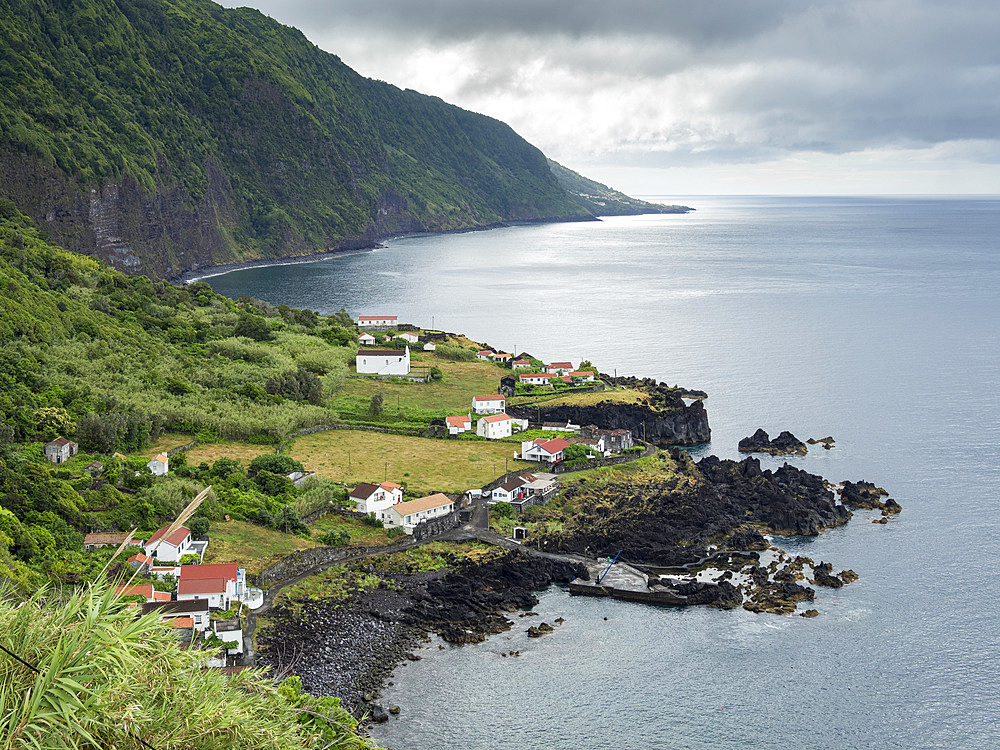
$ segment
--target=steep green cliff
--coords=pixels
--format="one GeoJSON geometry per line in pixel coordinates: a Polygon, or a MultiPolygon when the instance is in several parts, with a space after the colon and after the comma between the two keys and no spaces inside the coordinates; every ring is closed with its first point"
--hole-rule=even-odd
{"type": "Polygon", "coordinates": [[[207,0],[10,0],[0,6],[0,189],[64,247],[95,255],[127,272],[166,278],[199,266],[362,246],[395,232],[468,228],[513,220],[586,218],[594,213],[589,205],[567,191],[554,176],[544,155],[499,121],[451,106],[439,99],[364,78],[293,30],[249,9],[225,9],[207,0]]]}

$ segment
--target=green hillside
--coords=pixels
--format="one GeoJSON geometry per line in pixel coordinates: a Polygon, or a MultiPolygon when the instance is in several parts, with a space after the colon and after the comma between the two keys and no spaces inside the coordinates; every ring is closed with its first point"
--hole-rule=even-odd
{"type": "Polygon", "coordinates": [[[163,278],[198,266],[359,246],[400,231],[457,229],[505,221],[590,216],[592,211],[566,192],[553,175],[543,154],[499,121],[454,107],[439,99],[364,78],[293,30],[249,9],[225,9],[207,0],[14,0],[0,5],[0,190],[66,248],[97,255],[122,270],[163,278]]]}

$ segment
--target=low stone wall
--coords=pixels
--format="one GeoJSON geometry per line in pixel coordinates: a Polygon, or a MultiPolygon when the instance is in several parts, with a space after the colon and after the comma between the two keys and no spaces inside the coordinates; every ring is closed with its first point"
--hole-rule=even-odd
{"type": "Polygon", "coordinates": [[[434,536],[440,535],[461,525],[460,512],[457,510],[447,515],[425,521],[419,524],[414,528],[413,533],[410,537],[415,543],[434,536]]]}
{"type": "Polygon", "coordinates": [[[187,451],[193,448],[198,445],[198,440],[194,440],[184,445],[179,446],[166,451],[165,455],[169,458],[179,453],[187,451]]]}
{"type": "Polygon", "coordinates": [[[247,578],[253,586],[265,587],[272,583],[296,576],[307,572],[312,568],[360,559],[376,552],[390,553],[401,550],[413,545],[411,538],[407,537],[394,544],[378,547],[317,547],[299,551],[287,556],[264,570],[259,574],[248,574],[247,578]]]}

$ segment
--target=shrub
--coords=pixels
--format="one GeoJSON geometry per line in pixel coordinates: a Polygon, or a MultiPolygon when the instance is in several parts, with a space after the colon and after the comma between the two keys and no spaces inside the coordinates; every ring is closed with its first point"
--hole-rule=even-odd
{"type": "Polygon", "coordinates": [[[346,546],[350,544],[350,534],[345,530],[331,530],[318,537],[318,541],[322,544],[329,546],[346,546]]]}
{"type": "Polygon", "coordinates": [[[377,518],[373,512],[369,512],[361,521],[366,525],[377,528],[383,528],[383,522],[377,518]]]}
{"type": "Polygon", "coordinates": [[[514,514],[514,508],[509,502],[503,501],[495,503],[492,507],[492,512],[494,516],[501,518],[512,518],[514,514]]]}
{"type": "Polygon", "coordinates": [[[303,465],[299,462],[286,455],[269,453],[271,454],[264,454],[253,459],[249,465],[249,469],[256,472],[267,471],[276,474],[285,475],[294,471],[304,471],[303,465]]]}
{"type": "Polygon", "coordinates": [[[404,535],[405,531],[403,527],[399,526],[395,526],[390,528],[386,532],[386,536],[391,539],[399,537],[404,535]]]}

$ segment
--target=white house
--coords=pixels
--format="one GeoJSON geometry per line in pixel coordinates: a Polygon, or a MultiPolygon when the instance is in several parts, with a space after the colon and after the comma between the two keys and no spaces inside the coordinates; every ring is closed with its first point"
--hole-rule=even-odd
{"type": "Polygon", "coordinates": [[[445,421],[450,435],[457,435],[469,431],[471,428],[471,416],[462,415],[458,416],[447,416],[445,421]]]}
{"type": "Polygon", "coordinates": [[[245,578],[245,570],[238,567],[236,563],[226,564],[192,565],[180,565],[177,593],[177,601],[207,600],[210,608],[226,610],[234,602],[243,600],[249,594],[245,578]]]}
{"type": "Polygon", "coordinates": [[[569,377],[575,380],[580,380],[586,382],[590,382],[594,380],[595,376],[593,371],[572,371],[567,373],[569,377]]]}
{"type": "Polygon", "coordinates": [[[358,326],[361,328],[375,328],[396,327],[398,324],[398,316],[393,316],[378,315],[374,316],[358,316],[358,326]]]}
{"type": "Polygon", "coordinates": [[[356,355],[356,370],[358,374],[399,375],[407,375],[410,371],[410,353],[408,345],[403,351],[397,350],[359,350],[356,355]]]}
{"type": "Polygon", "coordinates": [[[78,450],[78,444],[60,436],[45,445],[44,450],[46,459],[54,463],[62,463],[66,461],[71,457],[77,454],[78,450]]]}
{"type": "Polygon", "coordinates": [[[392,527],[401,526],[407,534],[412,534],[414,528],[421,522],[446,515],[454,510],[454,502],[441,492],[426,497],[394,505],[388,511],[385,525],[392,527]]]}
{"type": "Polygon", "coordinates": [[[167,591],[156,591],[152,583],[147,584],[123,585],[116,586],[115,591],[115,595],[120,597],[127,596],[140,596],[144,598],[146,602],[169,602],[171,599],[171,593],[167,591]]]}
{"type": "Polygon", "coordinates": [[[374,513],[377,519],[384,521],[387,510],[393,505],[401,502],[403,497],[403,489],[400,485],[389,482],[384,482],[379,484],[361,483],[350,493],[349,500],[355,503],[356,510],[361,513],[374,513]]]}
{"type": "Polygon", "coordinates": [[[359,344],[369,346],[376,344],[376,338],[369,333],[365,332],[359,335],[359,344]]]}
{"type": "Polygon", "coordinates": [[[436,349],[436,345],[432,342],[428,342],[424,344],[423,349],[425,351],[435,351],[436,349]]]}
{"type": "Polygon", "coordinates": [[[477,421],[477,435],[491,439],[498,439],[511,436],[513,427],[511,418],[506,413],[501,413],[483,417],[477,421]]]}
{"type": "Polygon", "coordinates": [[[488,349],[477,352],[477,358],[481,360],[488,360],[493,358],[496,354],[491,350],[488,349]]]}
{"type": "Polygon", "coordinates": [[[512,361],[512,368],[516,369],[521,368],[530,367],[532,363],[528,360],[522,359],[517,359],[512,361]]]}
{"type": "Polygon", "coordinates": [[[528,481],[521,477],[515,477],[493,489],[491,494],[490,503],[501,502],[510,502],[523,496],[524,488],[528,481]]]}
{"type": "Polygon", "coordinates": [[[504,364],[509,363],[512,359],[512,355],[504,353],[498,353],[494,356],[494,360],[504,364]]]}
{"type": "Polygon", "coordinates": [[[553,374],[532,373],[530,374],[523,374],[519,375],[519,382],[523,384],[534,385],[546,385],[557,376],[553,374]]]}
{"type": "Polygon", "coordinates": [[[546,372],[553,374],[564,374],[574,369],[572,362],[565,361],[567,362],[556,362],[546,365],[546,372]]]}
{"type": "Polygon", "coordinates": [[[184,554],[197,554],[202,555],[207,543],[194,541],[188,528],[181,526],[167,536],[168,527],[164,527],[156,531],[147,542],[143,543],[144,554],[160,562],[172,562],[179,561],[184,554]]]}
{"type": "Polygon", "coordinates": [[[157,455],[148,462],[147,466],[155,476],[163,476],[167,474],[169,469],[168,458],[166,455],[161,453],[157,455]]]}
{"type": "Polygon", "coordinates": [[[526,441],[522,443],[521,457],[524,460],[554,463],[562,459],[564,450],[571,444],[561,437],[549,440],[539,439],[532,441],[526,441]]]}
{"type": "Polygon", "coordinates": [[[419,340],[419,336],[411,332],[402,332],[392,336],[393,339],[400,338],[405,340],[409,343],[417,343],[419,340]]]}
{"type": "Polygon", "coordinates": [[[472,403],[472,409],[475,414],[490,414],[501,413],[505,411],[506,398],[502,395],[493,394],[491,395],[479,395],[473,396],[472,403]]]}

